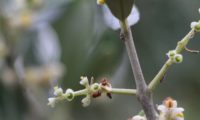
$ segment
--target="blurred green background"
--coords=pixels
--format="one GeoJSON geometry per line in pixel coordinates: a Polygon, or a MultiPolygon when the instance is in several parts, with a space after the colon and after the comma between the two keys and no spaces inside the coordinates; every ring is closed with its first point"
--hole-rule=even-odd
{"type": "MultiPolygon", "coordinates": [[[[73,0],[68,3],[63,3],[61,15],[51,23],[57,33],[60,41],[62,53],[61,56],[61,61],[65,67],[64,76],[56,83],[64,89],[71,88],[75,90],[82,89],[82,86],[79,86],[80,76],[94,77],[97,81],[105,77],[109,79],[113,87],[122,88],[135,88],[135,85],[130,65],[123,42],[119,38],[119,31],[114,31],[106,26],[103,19],[101,7],[97,5],[95,0],[73,0]]],[[[113,99],[103,98],[99,98],[92,100],[92,104],[88,108],[83,108],[81,104],[81,98],[77,98],[71,102],[66,101],[58,104],[53,109],[46,105],[48,97],[52,96],[52,92],[48,92],[53,88],[48,85],[38,85],[40,88],[33,88],[33,94],[29,96],[29,100],[25,94],[24,86],[18,85],[8,87],[1,81],[0,88],[0,120],[79,120],[83,119],[94,120],[125,120],[135,115],[141,110],[141,106],[137,101],[136,97],[129,96],[113,95],[113,99]],[[36,105],[29,104],[32,99],[36,105]]],[[[175,48],[176,44],[190,29],[190,22],[199,20],[200,16],[197,9],[200,8],[200,0],[147,0],[137,0],[136,4],[140,12],[140,21],[132,27],[133,35],[138,54],[145,77],[148,84],[162,66],[167,59],[165,54],[170,50],[175,48]]],[[[163,99],[167,97],[172,97],[178,101],[178,105],[184,108],[185,120],[198,120],[200,111],[200,69],[199,67],[200,55],[184,52],[184,60],[182,64],[173,65],[169,70],[161,85],[157,89],[154,94],[154,104],[161,104],[163,99]]],[[[200,36],[198,33],[193,40],[189,43],[188,47],[192,49],[200,49],[200,36]]],[[[55,0],[54,3],[60,2],[55,0]]]]}

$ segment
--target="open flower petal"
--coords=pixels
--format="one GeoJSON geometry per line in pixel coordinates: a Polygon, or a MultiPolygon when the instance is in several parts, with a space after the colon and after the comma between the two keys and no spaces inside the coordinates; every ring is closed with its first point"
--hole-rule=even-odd
{"type": "MultiPolygon", "coordinates": [[[[120,28],[120,24],[118,19],[114,16],[112,14],[107,6],[103,6],[103,9],[104,19],[106,23],[106,25],[109,25],[107,26],[113,29],[116,30],[120,28]]],[[[140,15],[138,10],[136,6],[135,5],[132,9],[130,16],[127,18],[128,22],[129,25],[131,26],[135,24],[139,21],[140,17],[140,15]]]]}

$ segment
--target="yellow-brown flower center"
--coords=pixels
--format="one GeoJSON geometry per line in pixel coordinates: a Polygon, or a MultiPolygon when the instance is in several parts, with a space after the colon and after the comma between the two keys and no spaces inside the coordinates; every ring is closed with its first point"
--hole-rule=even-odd
{"type": "Polygon", "coordinates": [[[164,105],[168,108],[172,108],[174,105],[173,99],[169,97],[170,98],[168,98],[164,101],[164,105]]]}

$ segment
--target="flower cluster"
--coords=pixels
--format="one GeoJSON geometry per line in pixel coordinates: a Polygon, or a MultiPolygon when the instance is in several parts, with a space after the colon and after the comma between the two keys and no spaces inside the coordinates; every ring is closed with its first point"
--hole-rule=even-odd
{"type": "Polygon", "coordinates": [[[105,79],[103,79],[99,82],[101,83],[93,83],[94,79],[92,77],[90,81],[89,81],[87,77],[81,77],[81,79],[80,84],[84,86],[85,88],[85,89],[77,91],[73,91],[72,89],[67,89],[65,93],[64,93],[62,88],[56,87],[54,87],[54,97],[52,97],[48,98],[49,103],[48,104],[49,106],[54,107],[56,103],[60,102],[58,101],[66,100],[71,101],[75,98],[74,97],[83,95],[85,96],[82,100],[83,107],[86,107],[90,105],[91,101],[92,98],[96,98],[100,96],[104,93],[108,96],[106,97],[112,98],[111,94],[110,92],[112,88],[110,83],[105,79]]]}
{"type": "Polygon", "coordinates": [[[86,97],[81,100],[83,101],[81,101],[84,107],[86,107],[90,105],[91,99],[91,98],[95,98],[99,97],[104,93],[106,93],[107,97],[112,98],[110,91],[111,91],[112,87],[110,83],[105,79],[103,79],[99,82],[101,83],[93,83],[94,79],[93,81],[93,78],[91,78],[90,84],[88,78],[86,77],[81,77],[81,79],[80,84],[86,87],[84,88],[87,90],[86,93],[86,97]]]}
{"type": "Polygon", "coordinates": [[[65,93],[64,94],[63,89],[56,86],[55,88],[54,86],[54,93],[55,97],[52,97],[48,98],[49,103],[47,104],[51,106],[51,107],[55,107],[55,104],[59,102],[60,101],[65,100],[65,99],[69,101],[72,101],[74,97],[74,91],[71,89],[67,89],[65,93]]]}
{"type": "Polygon", "coordinates": [[[158,109],[160,113],[159,116],[159,120],[184,120],[184,115],[183,113],[184,109],[180,107],[177,107],[177,101],[172,99],[173,98],[168,98],[164,100],[162,105],[160,105],[159,104],[158,109]]]}
{"type": "Polygon", "coordinates": [[[168,58],[171,60],[175,63],[181,63],[183,60],[183,56],[182,55],[177,53],[176,50],[170,50],[167,54],[168,58]]]}

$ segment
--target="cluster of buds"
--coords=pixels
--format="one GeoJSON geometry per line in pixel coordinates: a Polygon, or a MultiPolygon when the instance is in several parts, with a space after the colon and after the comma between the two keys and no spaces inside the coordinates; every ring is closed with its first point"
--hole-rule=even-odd
{"type": "Polygon", "coordinates": [[[85,96],[82,100],[83,107],[86,107],[90,105],[91,101],[92,98],[96,98],[101,96],[104,92],[107,96],[107,97],[112,98],[111,94],[110,92],[112,88],[110,83],[105,79],[103,79],[99,82],[101,83],[95,83],[93,82],[94,80],[92,77],[90,81],[89,81],[87,77],[81,77],[81,79],[80,84],[84,86],[85,88],[85,89],[77,91],[73,91],[72,89],[67,89],[65,93],[64,93],[62,88],[56,87],[54,89],[54,96],[56,97],[52,97],[48,99],[49,103],[47,104],[50,105],[52,107],[54,107],[57,102],[64,100],[72,101],[74,98],[74,97],[83,95],[85,96]]]}
{"type": "Polygon", "coordinates": [[[92,83],[94,82],[94,78],[91,78],[90,83],[87,77],[81,77],[81,79],[80,84],[84,86],[86,91],[85,90],[86,94],[86,97],[81,100],[83,101],[81,101],[84,107],[86,107],[90,105],[91,99],[91,98],[95,98],[100,97],[103,93],[107,93],[106,94],[109,98],[113,98],[112,97],[110,92],[112,88],[110,83],[105,79],[103,79],[99,82],[101,83],[92,83]]]}
{"type": "Polygon", "coordinates": [[[175,63],[181,63],[183,60],[183,56],[182,55],[177,53],[176,50],[170,50],[167,54],[168,58],[171,60],[175,63]]]}
{"type": "Polygon", "coordinates": [[[65,100],[65,99],[69,101],[72,101],[74,97],[74,91],[71,89],[67,89],[65,93],[64,94],[63,89],[56,86],[55,88],[54,86],[54,93],[55,97],[52,97],[48,98],[49,103],[48,104],[49,106],[54,107],[56,106],[54,105],[60,101],[65,100]]]}
{"type": "Polygon", "coordinates": [[[183,113],[184,109],[180,107],[177,107],[177,101],[172,99],[173,98],[168,98],[164,100],[163,102],[164,103],[158,106],[159,113],[160,111],[159,116],[159,120],[184,120],[184,115],[183,113]]]}

